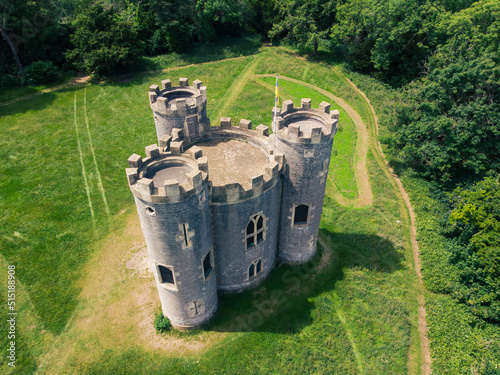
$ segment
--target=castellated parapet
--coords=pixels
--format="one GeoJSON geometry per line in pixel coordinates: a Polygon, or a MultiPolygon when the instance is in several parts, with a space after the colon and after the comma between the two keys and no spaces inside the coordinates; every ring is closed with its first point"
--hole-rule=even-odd
{"type": "Polygon", "coordinates": [[[222,117],[218,125],[211,127],[206,114],[206,89],[199,80],[189,87],[187,79],[181,78],[178,87],[172,87],[169,80],[162,81],[162,88],[151,86],[149,96],[157,128],[158,144],[146,147],[146,159],[135,154],[130,157],[127,172],[130,187],[134,195],[150,258],[153,264],[163,312],[177,329],[198,328],[215,313],[217,306],[217,293],[235,293],[254,287],[265,279],[277,261],[294,264],[304,263],[314,257],[333,138],[337,129],[338,111],[330,111],[330,105],[324,101],[317,109],[311,109],[311,99],[303,99],[300,107],[294,108],[292,101],[285,101],[282,108],[275,112],[275,134],[269,134],[269,127],[261,124],[254,129],[250,120],[243,119],[234,124],[230,117],[222,117]]]}
{"type": "Polygon", "coordinates": [[[193,86],[189,86],[189,82],[187,78],[179,78],[179,86],[173,86],[169,79],[161,81],[161,88],[157,85],[151,85],[149,89],[149,99],[150,105],[153,111],[158,140],[165,134],[171,134],[174,129],[184,130],[184,133],[187,138],[195,138],[203,135],[210,127],[210,122],[207,116],[207,94],[206,87],[202,85],[202,81],[196,79],[193,83],[193,86]]]}

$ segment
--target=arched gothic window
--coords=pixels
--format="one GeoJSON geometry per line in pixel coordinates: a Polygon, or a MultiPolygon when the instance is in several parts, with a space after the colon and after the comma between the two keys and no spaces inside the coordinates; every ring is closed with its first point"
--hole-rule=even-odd
{"type": "Polygon", "coordinates": [[[256,215],[252,216],[246,227],[245,235],[246,241],[246,249],[249,249],[264,241],[265,239],[265,224],[266,218],[261,213],[256,215]]]}
{"type": "Polygon", "coordinates": [[[248,277],[251,278],[256,276],[261,273],[262,269],[262,261],[263,260],[259,259],[252,262],[248,270],[248,277]]]}

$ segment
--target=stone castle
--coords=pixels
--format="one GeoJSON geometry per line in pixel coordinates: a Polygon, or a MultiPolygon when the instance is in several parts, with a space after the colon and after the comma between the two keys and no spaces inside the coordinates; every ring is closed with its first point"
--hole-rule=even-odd
{"type": "Polygon", "coordinates": [[[153,113],[159,145],[147,145],[145,159],[135,153],[128,159],[129,167],[126,171],[130,188],[134,196],[164,314],[175,329],[188,329],[200,327],[215,314],[218,304],[218,293],[235,293],[254,287],[266,278],[277,261],[289,264],[298,264],[308,262],[316,254],[318,232],[333,140],[337,127],[339,111],[330,111],[330,104],[321,102],[318,109],[311,108],[311,99],[302,99],[301,107],[294,107],[293,101],[284,101],[281,108],[273,112],[275,133],[270,135],[268,127],[262,124],[253,129],[251,121],[243,119],[235,126],[230,118],[221,118],[219,126],[212,126],[207,116],[207,90],[198,79],[190,86],[187,78],[181,78],[178,86],[172,86],[170,79],[162,81],[160,86],[152,85],[149,90],[149,100],[153,113]]]}

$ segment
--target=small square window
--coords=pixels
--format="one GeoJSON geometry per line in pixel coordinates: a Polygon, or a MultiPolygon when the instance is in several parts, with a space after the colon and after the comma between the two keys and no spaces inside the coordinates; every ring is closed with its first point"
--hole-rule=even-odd
{"type": "Polygon", "coordinates": [[[170,284],[175,284],[174,278],[173,271],[170,267],[166,267],[161,265],[158,265],[158,269],[160,273],[161,283],[170,284]]]}
{"type": "Polygon", "coordinates": [[[262,269],[262,260],[260,259],[253,261],[249,267],[248,272],[248,277],[251,278],[256,276],[261,273],[262,269]]]}
{"type": "Polygon", "coordinates": [[[296,206],[294,210],[293,225],[306,225],[308,224],[309,214],[309,206],[304,204],[303,204],[296,206]]]}

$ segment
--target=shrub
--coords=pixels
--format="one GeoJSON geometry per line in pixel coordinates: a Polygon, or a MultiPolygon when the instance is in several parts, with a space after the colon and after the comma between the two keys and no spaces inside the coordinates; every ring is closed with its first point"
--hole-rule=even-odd
{"type": "Polygon", "coordinates": [[[160,332],[165,332],[169,330],[171,326],[171,324],[168,318],[166,317],[160,312],[156,316],[154,324],[157,331],[160,332]]]}
{"type": "Polygon", "coordinates": [[[52,62],[48,61],[37,61],[28,66],[25,70],[26,76],[26,82],[31,85],[38,84],[45,84],[54,82],[57,78],[58,74],[56,66],[52,62]]]}
{"type": "Polygon", "coordinates": [[[0,84],[1,87],[7,88],[11,88],[21,86],[22,81],[19,78],[9,74],[5,74],[2,78],[0,84]]]}

